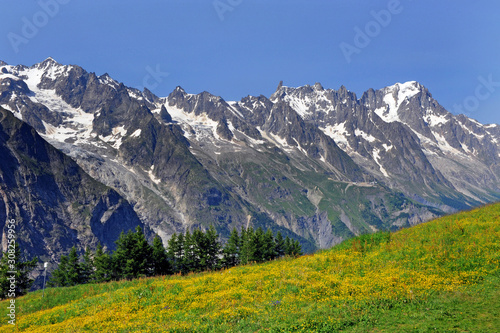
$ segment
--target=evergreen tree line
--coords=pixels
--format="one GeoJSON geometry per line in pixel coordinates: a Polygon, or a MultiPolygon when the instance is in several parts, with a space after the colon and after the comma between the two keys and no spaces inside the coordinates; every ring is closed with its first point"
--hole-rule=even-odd
{"type": "Polygon", "coordinates": [[[260,227],[255,230],[251,228],[242,228],[240,234],[235,228],[231,233],[228,241],[223,247],[215,229],[212,225],[207,231],[196,230],[172,235],[165,249],[160,236],[155,236],[152,246],[148,243],[141,228],[137,227],[135,232],[122,233],[116,243],[116,250],[111,253],[105,252],[100,244],[93,253],[87,249],[81,258],[77,254],[76,246],[72,248],[67,256],[61,256],[58,268],[53,272],[49,282],[50,286],[70,286],[79,284],[104,282],[123,279],[132,279],[141,277],[205,271],[231,267],[252,262],[261,262],[278,258],[286,255],[297,256],[302,254],[300,243],[288,237],[284,238],[279,231],[275,237],[269,228],[266,233],[260,227]]]}

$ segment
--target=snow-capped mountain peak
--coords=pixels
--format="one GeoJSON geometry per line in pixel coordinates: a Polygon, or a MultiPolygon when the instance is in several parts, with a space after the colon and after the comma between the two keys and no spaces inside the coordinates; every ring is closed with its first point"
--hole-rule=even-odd
{"type": "Polygon", "coordinates": [[[483,183],[485,187],[496,181],[490,165],[496,165],[500,158],[498,145],[500,130],[497,126],[484,126],[464,116],[460,117],[452,115],[436,102],[425,87],[416,81],[399,83],[377,90],[370,89],[359,99],[343,85],[338,90],[326,89],[319,83],[297,87],[287,87],[281,82],[270,98],[249,96],[237,102],[226,102],[223,98],[208,93],[190,94],[178,85],[167,98],[159,98],[146,89],[142,92],[119,83],[107,74],[97,76],[78,67],[61,65],[51,57],[31,67],[4,65],[0,67],[0,87],[6,91],[0,102],[18,117],[31,124],[48,140],[77,145],[87,144],[99,148],[107,147],[119,151],[129,139],[137,139],[149,133],[141,122],[154,116],[163,125],[184,130],[181,135],[190,142],[192,151],[197,149],[213,156],[230,150],[241,151],[245,146],[249,149],[265,143],[278,146],[288,154],[304,154],[304,158],[316,160],[331,167],[335,164],[336,144],[370,175],[401,190],[406,190],[397,179],[454,187],[470,197],[481,198],[484,194],[472,194],[471,183],[483,183]],[[466,170],[450,162],[457,159],[464,165],[474,165],[474,170],[481,170],[473,182],[465,181],[455,175],[466,170]],[[450,169],[442,169],[443,162],[450,169]]]}
{"type": "Polygon", "coordinates": [[[381,89],[384,105],[376,109],[375,111],[385,122],[401,121],[398,110],[405,101],[407,101],[414,96],[423,91],[424,87],[415,81],[410,81],[403,83],[397,83],[391,86],[381,89]]]}

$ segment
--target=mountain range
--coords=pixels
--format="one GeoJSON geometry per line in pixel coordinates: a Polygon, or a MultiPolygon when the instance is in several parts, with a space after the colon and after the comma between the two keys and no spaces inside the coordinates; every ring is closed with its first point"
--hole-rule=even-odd
{"type": "Polygon", "coordinates": [[[98,76],[75,65],[63,65],[50,58],[30,67],[0,62],[0,180],[0,221],[3,232],[2,244],[6,243],[5,220],[15,218],[18,223],[19,243],[30,256],[38,255],[42,260],[54,262],[74,245],[82,250],[99,242],[111,250],[119,233],[142,225],[150,237],[156,233],[166,242],[173,233],[213,225],[224,238],[232,229],[247,226],[269,228],[299,240],[306,252],[329,247],[353,235],[380,230],[394,230],[426,221],[437,216],[500,199],[500,126],[482,124],[464,115],[454,115],[444,109],[424,86],[415,81],[397,84],[378,90],[369,89],[359,98],[343,86],[336,90],[323,88],[320,83],[294,88],[280,84],[271,96],[247,96],[238,101],[228,101],[207,92],[191,94],[178,87],[166,97],[158,97],[147,89],[141,91],[118,82],[106,74],[98,76]]]}

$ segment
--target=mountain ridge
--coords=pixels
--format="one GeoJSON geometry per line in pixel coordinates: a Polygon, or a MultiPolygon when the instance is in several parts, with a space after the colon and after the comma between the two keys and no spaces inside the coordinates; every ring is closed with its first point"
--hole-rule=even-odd
{"type": "Polygon", "coordinates": [[[297,88],[285,87],[282,82],[271,96],[248,96],[238,101],[228,101],[209,93],[189,94],[179,86],[166,97],[158,97],[148,90],[140,91],[115,81],[107,73],[99,76],[74,65],[61,65],[51,58],[30,67],[0,65],[0,105],[33,127],[45,140],[75,160],[84,171],[96,180],[114,189],[130,203],[140,220],[166,242],[172,233],[214,224],[221,235],[226,238],[232,228],[251,225],[279,230],[299,239],[307,251],[331,246],[352,235],[383,229],[394,229],[422,222],[442,214],[500,199],[498,141],[500,130],[498,126],[480,124],[464,116],[452,116],[434,100],[426,88],[414,81],[366,92],[359,98],[343,86],[339,90],[325,89],[318,83],[297,88]]]}

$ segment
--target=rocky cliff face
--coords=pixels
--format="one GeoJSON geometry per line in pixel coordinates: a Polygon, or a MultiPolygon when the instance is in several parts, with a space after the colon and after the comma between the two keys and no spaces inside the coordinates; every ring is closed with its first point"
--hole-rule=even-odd
{"type": "Polygon", "coordinates": [[[16,223],[16,235],[24,254],[30,257],[37,256],[43,261],[56,262],[62,253],[67,253],[74,244],[81,250],[88,246],[95,247],[98,242],[110,249],[115,249],[114,241],[122,231],[132,230],[138,225],[144,226],[130,204],[114,190],[98,182],[88,175],[70,158],[52,146],[39,136],[33,127],[17,119],[7,110],[0,108],[0,197],[0,230],[2,230],[2,249],[6,250],[7,240],[5,230],[5,221],[15,219],[16,223]]]}
{"type": "MultiPolygon", "coordinates": [[[[117,82],[106,74],[98,76],[79,67],[60,65],[51,58],[32,67],[0,65],[0,103],[16,117],[32,126],[44,139],[69,156],[93,179],[116,191],[116,195],[127,200],[141,221],[166,241],[172,233],[213,224],[224,237],[235,227],[250,225],[268,227],[300,239],[306,250],[330,246],[352,235],[382,229],[393,229],[425,221],[442,213],[498,199],[498,140],[500,129],[495,125],[482,125],[464,116],[452,116],[434,101],[427,90],[416,82],[400,84],[377,91],[369,90],[359,99],[343,86],[337,91],[323,88],[320,84],[295,88],[280,85],[271,97],[249,96],[238,102],[228,102],[207,92],[191,95],[178,86],[168,97],[160,98],[146,90],[142,92],[117,82]],[[480,170],[473,175],[466,175],[471,170],[480,170]]],[[[101,228],[100,235],[115,240],[101,228]]]]}
{"type": "Polygon", "coordinates": [[[324,89],[320,85],[292,88],[280,86],[270,100],[284,100],[294,107],[306,121],[316,124],[326,134],[330,136],[352,157],[355,162],[387,186],[402,191],[418,201],[436,206],[447,211],[451,211],[484,202],[498,200],[499,186],[497,173],[499,153],[497,125],[483,125],[463,115],[454,116],[438,104],[426,88],[416,82],[407,82],[375,91],[369,90],[359,99],[343,87],[338,90],[324,89]],[[469,176],[473,169],[475,176],[469,176]]]}

